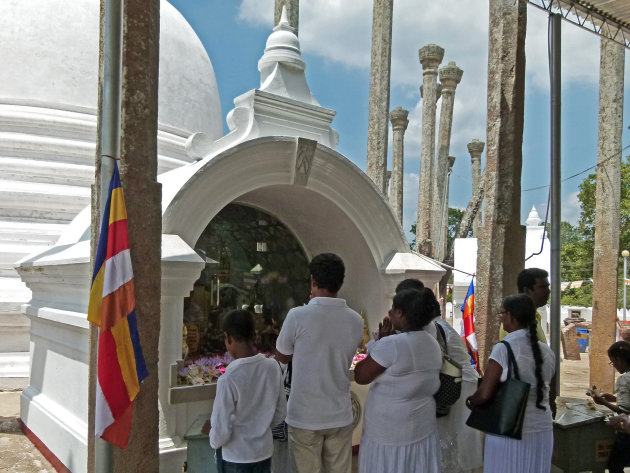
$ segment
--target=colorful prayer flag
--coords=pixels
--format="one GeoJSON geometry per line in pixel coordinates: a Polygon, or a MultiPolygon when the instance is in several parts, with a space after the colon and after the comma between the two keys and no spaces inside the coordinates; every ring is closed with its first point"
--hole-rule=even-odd
{"type": "Polygon", "coordinates": [[[139,391],[139,385],[148,374],[141,348],[136,322],[134,288],[127,227],[127,215],[117,162],[110,183],[107,202],[103,214],[97,254],[95,259],[88,311],[88,321],[100,327],[98,351],[95,420],[95,435],[125,450],[130,435],[133,403],[139,391]]]}
{"type": "Polygon", "coordinates": [[[474,324],[474,278],[473,276],[461,309],[462,313],[462,328],[460,332],[470,354],[472,363],[477,371],[479,367],[478,350],[474,324]]]}

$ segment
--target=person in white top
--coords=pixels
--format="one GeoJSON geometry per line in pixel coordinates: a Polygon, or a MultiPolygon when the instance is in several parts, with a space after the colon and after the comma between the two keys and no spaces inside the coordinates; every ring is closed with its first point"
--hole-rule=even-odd
{"type": "Polygon", "coordinates": [[[310,263],[311,289],[311,299],[307,305],[291,309],[286,317],[276,342],[276,358],[285,364],[292,360],[291,392],[289,396],[286,421],[289,434],[289,447],[294,463],[296,473],[349,473],[351,469],[352,413],[348,371],[357,348],[363,339],[363,320],[359,314],[348,307],[345,300],[336,297],[345,277],[345,268],[343,262],[337,255],[326,253],[315,256],[310,263]]]}
{"type": "MultiPolygon", "coordinates": [[[[594,401],[599,404],[604,405],[613,411],[619,414],[627,414],[630,410],[630,344],[626,341],[617,341],[610,346],[607,353],[610,360],[610,364],[622,375],[618,377],[615,386],[616,396],[608,393],[599,394],[595,388],[591,390],[594,401]]],[[[623,419],[615,419],[610,422],[612,426],[620,430],[615,437],[615,442],[608,461],[607,467],[610,473],[623,473],[625,467],[630,465],[630,434],[624,430],[624,423],[623,419]]]]}
{"type": "Polygon", "coordinates": [[[440,306],[431,290],[424,288],[420,290],[409,289],[401,291],[395,295],[389,314],[389,320],[394,330],[398,332],[381,338],[373,344],[367,357],[355,366],[355,381],[359,384],[371,384],[365,405],[364,421],[359,454],[359,473],[403,472],[408,473],[439,473],[441,456],[436,416],[436,404],[433,396],[440,386],[439,374],[442,364],[441,350],[436,339],[422,329],[440,313],[440,306]]]}
{"type": "Polygon", "coordinates": [[[273,448],[271,428],[281,422],[286,414],[286,399],[282,381],[281,371],[277,361],[267,358],[258,352],[254,344],[255,328],[253,315],[247,310],[233,310],[226,315],[223,321],[226,348],[234,358],[218,381],[216,394],[211,417],[211,428],[209,438],[210,446],[216,450],[218,473],[269,473],[273,448]]]}
{"type": "MultiPolygon", "coordinates": [[[[526,294],[505,297],[500,313],[504,329],[509,333],[504,339],[512,348],[521,380],[532,385],[525,411],[521,440],[486,434],[484,457],[484,473],[546,473],[550,472],[553,447],[553,435],[552,412],[550,405],[555,399],[554,385],[555,357],[551,349],[537,338],[536,308],[533,299],[526,294]]],[[[480,387],[466,402],[469,407],[484,404],[493,398],[500,382],[506,381],[508,374],[508,356],[507,347],[502,343],[495,345],[490,355],[480,387]]]]}

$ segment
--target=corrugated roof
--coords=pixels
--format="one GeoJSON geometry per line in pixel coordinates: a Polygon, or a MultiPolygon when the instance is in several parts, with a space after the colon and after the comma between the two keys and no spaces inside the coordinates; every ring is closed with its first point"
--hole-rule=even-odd
{"type": "Polygon", "coordinates": [[[590,31],[612,40],[616,41],[630,49],[630,0],[527,0],[530,4],[553,13],[561,14],[564,19],[590,31]]]}

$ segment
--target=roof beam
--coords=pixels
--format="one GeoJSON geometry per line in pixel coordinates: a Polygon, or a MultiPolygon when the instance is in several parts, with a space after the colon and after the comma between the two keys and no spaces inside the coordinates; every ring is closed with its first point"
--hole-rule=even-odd
{"type": "Polygon", "coordinates": [[[612,6],[608,7],[612,2],[603,1],[599,7],[590,2],[582,0],[526,0],[529,4],[552,13],[561,15],[565,20],[591,32],[616,42],[630,49],[630,9],[622,7],[616,8],[612,6]]]}

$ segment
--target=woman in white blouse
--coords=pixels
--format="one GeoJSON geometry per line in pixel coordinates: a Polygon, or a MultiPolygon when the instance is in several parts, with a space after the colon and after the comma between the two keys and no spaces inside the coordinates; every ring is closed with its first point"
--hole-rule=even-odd
{"type": "Polygon", "coordinates": [[[436,407],[433,395],[440,386],[439,376],[442,360],[440,348],[435,338],[421,329],[439,314],[440,307],[431,289],[424,288],[420,290],[404,290],[396,294],[388,317],[397,333],[383,337],[374,343],[366,359],[357,364],[354,373],[357,384],[372,384],[367,397],[359,456],[359,473],[403,472],[408,473],[440,473],[440,449],[436,418],[436,407]]]}
{"type": "MultiPolygon", "coordinates": [[[[484,455],[484,473],[549,473],[553,448],[553,430],[551,406],[555,399],[555,393],[550,394],[555,368],[555,356],[547,345],[538,341],[536,331],[536,308],[533,300],[525,293],[505,298],[499,313],[504,329],[509,333],[503,340],[509,343],[513,351],[521,380],[530,384],[531,388],[526,408],[521,440],[487,434],[484,455]]],[[[480,388],[466,401],[469,407],[484,404],[493,398],[500,382],[506,381],[508,373],[508,354],[506,346],[500,342],[492,350],[480,388]]]]}

